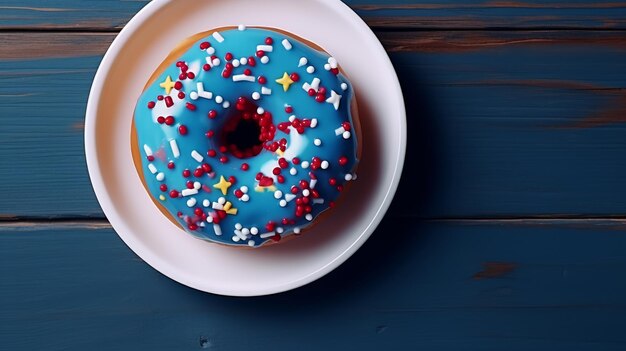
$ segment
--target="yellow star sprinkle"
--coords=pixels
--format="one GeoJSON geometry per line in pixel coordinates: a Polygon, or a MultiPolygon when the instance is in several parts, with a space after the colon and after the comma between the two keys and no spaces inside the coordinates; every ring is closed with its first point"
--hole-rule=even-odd
{"type": "Polygon", "coordinates": [[[214,184],[213,187],[218,189],[221,190],[222,194],[225,195],[227,194],[229,187],[233,184],[225,180],[224,176],[221,176],[220,179],[219,183],[214,184]]]}
{"type": "Polygon", "coordinates": [[[287,92],[291,84],[295,83],[294,82],[286,72],[285,72],[282,78],[277,79],[276,82],[282,85],[285,92],[287,92]]]}
{"type": "Polygon", "coordinates": [[[168,75],[165,81],[161,83],[160,82],[160,87],[164,88],[166,92],[166,93],[168,96],[173,88],[174,88],[175,84],[171,79],[172,78],[168,75]]]}

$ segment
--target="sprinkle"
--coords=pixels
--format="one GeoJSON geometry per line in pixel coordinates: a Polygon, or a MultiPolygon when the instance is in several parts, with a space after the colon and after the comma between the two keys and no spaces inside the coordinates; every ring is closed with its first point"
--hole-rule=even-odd
{"type": "Polygon", "coordinates": [[[223,36],[218,32],[214,32],[212,35],[215,40],[216,40],[220,43],[222,43],[224,40],[223,36]]]}
{"type": "Polygon", "coordinates": [[[304,189],[302,192],[303,196],[308,197],[310,195],[310,191],[308,189],[304,189]]]}
{"type": "Polygon", "coordinates": [[[280,199],[283,195],[282,191],[278,190],[274,192],[274,198],[276,199],[280,199]]]}
{"type": "Polygon", "coordinates": [[[304,83],[302,87],[303,87],[303,90],[307,92],[311,89],[315,90],[317,92],[319,88],[321,81],[319,78],[314,78],[310,85],[309,83],[304,83]]]}
{"type": "Polygon", "coordinates": [[[294,119],[298,118],[294,115],[291,115],[288,120],[290,121],[288,122],[292,122],[296,120],[294,119]]]}
{"type": "Polygon", "coordinates": [[[211,47],[209,47],[206,51],[208,55],[213,55],[215,52],[215,48],[211,47]]]}
{"type": "Polygon", "coordinates": [[[255,100],[259,100],[261,96],[260,95],[258,92],[254,92],[252,95],[252,98],[255,100]]]}
{"type": "Polygon", "coordinates": [[[326,100],[327,103],[332,103],[336,111],[337,110],[338,110],[340,105],[340,101],[342,97],[342,95],[338,95],[334,90],[331,90],[331,97],[326,100]]]}
{"type": "Polygon", "coordinates": [[[329,166],[329,162],[325,160],[326,161],[322,161],[321,166],[322,169],[327,169],[329,166]]]}
{"type": "Polygon", "coordinates": [[[235,225],[235,229],[237,230],[241,230],[243,228],[241,224],[240,223],[236,223],[235,225]]]}
{"type": "Polygon", "coordinates": [[[287,194],[285,195],[285,199],[288,203],[289,202],[296,198],[296,195],[292,194],[287,194]]]}
{"type": "Polygon", "coordinates": [[[206,220],[208,224],[209,223],[213,223],[213,219],[214,220],[212,216],[208,216],[206,220]]]}
{"type": "Polygon", "coordinates": [[[324,203],[324,199],[318,198],[312,200],[313,204],[322,204],[324,203]]]}
{"type": "Polygon", "coordinates": [[[225,110],[226,109],[230,107],[230,102],[226,101],[222,104],[222,106],[225,110]]]}
{"type": "Polygon", "coordinates": [[[346,130],[342,127],[344,126],[340,127],[336,129],[335,130],[335,135],[337,136],[342,135],[346,130]]]}
{"type": "Polygon", "coordinates": [[[195,198],[189,198],[191,199],[187,200],[187,203],[186,203],[188,207],[192,207],[195,206],[197,202],[195,198]]]}
{"type": "Polygon", "coordinates": [[[267,64],[270,60],[268,56],[263,56],[260,60],[263,64],[267,64]]]}
{"type": "Polygon", "coordinates": [[[345,91],[346,90],[348,89],[348,84],[344,83],[341,84],[341,89],[345,91]]]}
{"type": "Polygon", "coordinates": [[[273,46],[271,45],[258,45],[257,47],[257,51],[272,52],[273,50],[273,46]]]}
{"type": "Polygon", "coordinates": [[[281,199],[279,203],[280,207],[286,207],[287,205],[287,201],[283,199],[282,201],[281,199]]]}
{"type": "Polygon", "coordinates": [[[193,90],[190,94],[190,98],[193,100],[197,100],[198,98],[198,93],[194,91],[193,90]]]}
{"type": "Polygon", "coordinates": [[[288,50],[288,51],[292,49],[292,44],[286,39],[285,38],[282,42],[283,47],[287,50],[288,50]]]}
{"type": "Polygon", "coordinates": [[[324,68],[326,71],[330,71],[331,69],[331,68],[330,64],[326,64],[325,63],[324,68]]]}
{"type": "Polygon", "coordinates": [[[239,199],[244,202],[248,202],[250,200],[250,196],[247,194],[245,194],[239,199]]]}
{"type": "Polygon", "coordinates": [[[342,135],[344,139],[349,139],[351,137],[351,133],[348,131],[344,131],[342,135]]]}
{"type": "Polygon", "coordinates": [[[257,110],[257,114],[261,115],[264,114],[265,110],[261,107],[258,107],[257,110]]]}
{"type": "Polygon", "coordinates": [[[248,59],[246,57],[242,57],[244,58],[239,59],[240,64],[242,65],[246,65],[248,63],[248,59]]]}
{"type": "Polygon", "coordinates": [[[272,232],[265,233],[260,235],[261,238],[264,239],[272,237],[275,235],[276,235],[276,233],[272,231],[272,232]]]}
{"type": "Polygon", "coordinates": [[[151,162],[149,165],[148,163],[148,168],[152,174],[156,174],[157,173],[157,169],[156,168],[151,162]]]}
{"type": "Polygon", "coordinates": [[[261,93],[264,95],[271,95],[272,91],[272,90],[266,87],[262,87],[261,89],[261,93]]]}
{"type": "Polygon", "coordinates": [[[314,145],[317,146],[321,146],[322,142],[321,139],[317,138],[314,141],[314,145]]]}
{"type": "Polygon", "coordinates": [[[232,241],[237,242],[239,242],[241,240],[240,237],[239,237],[235,235],[235,236],[232,237],[232,241]]]}
{"type": "Polygon", "coordinates": [[[213,208],[211,209],[218,210],[223,210],[223,205],[216,202],[213,202],[211,207],[213,208]]]}
{"type": "Polygon", "coordinates": [[[236,75],[232,76],[232,80],[235,82],[243,81],[254,82],[256,81],[256,77],[252,76],[248,76],[244,74],[238,74],[240,75],[236,75]]]}
{"type": "Polygon", "coordinates": [[[297,174],[297,169],[293,167],[290,169],[290,174],[294,176],[297,174]]]}
{"type": "Polygon", "coordinates": [[[212,99],[213,95],[213,93],[204,90],[204,87],[202,82],[198,82],[197,85],[197,91],[198,89],[197,95],[200,97],[207,99],[212,99]]]}
{"type": "Polygon", "coordinates": [[[250,229],[250,233],[253,235],[257,235],[258,233],[258,229],[257,227],[253,227],[250,229]]]}
{"type": "Polygon", "coordinates": [[[311,74],[315,72],[315,68],[312,66],[308,66],[306,70],[308,74],[309,73],[311,74]]]}
{"type": "Polygon", "coordinates": [[[332,57],[331,56],[328,60],[328,62],[330,65],[331,69],[337,68],[338,67],[338,63],[336,59],[332,57]]]}
{"type": "Polygon", "coordinates": [[[319,121],[315,118],[314,117],[311,121],[311,128],[315,128],[317,126],[318,122],[319,121]]]}
{"type": "Polygon", "coordinates": [[[312,221],[313,217],[310,213],[308,214],[306,214],[305,219],[309,221],[312,221]]]}
{"type": "Polygon", "coordinates": [[[193,158],[198,162],[202,162],[204,158],[203,157],[202,155],[195,150],[194,149],[191,153],[192,158],[193,158]]]}
{"type": "Polygon", "coordinates": [[[242,186],[240,189],[244,194],[248,192],[249,190],[250,189],[246,186],[242,186]]]}
{"type": "Polygon", "coordinates": [[[200,182],[196,181],[195,183],[194,181],[193,187],[194,185],[194,189],[199,190],[201,189],[202,185],[200,182]]]}
{"type": "Polygon", "coordinates": [[[226,203],[226,199],[224,197],[220,197],[218,200],[218,202],[220,205],[224,205],[226,203]]]}
{"type": "Polygon", "coordinates": [[[301,164],[301,166],[303,169],[307,169],[309,166],[309,162],[307,161],[303,161],[301,164]]]}
{"type": "Polygon", "coordinates": [[[284,229],[281,227],[277,227],[276,230],[277,233],[280,234],[284,232],[284,229]]]}
{"type": "Polygon", "coordinates": [[[346,181],[351,181],[353,178],[354,177],[350,174],[346,174],[344,178],[346,181]]]}
{"type": "Polygon", "coordinates": [[[153,156],[153,153],[151,148],[146,144],[142,147],[144,147],[144,152],[145,152],[147,156],[153,156]]]}
{"type": "Polygon", "coordinates": [[[178,158],[180,155],[180,151],[178,147],[177,143],[175,139],[171,139],[173,140],[170,140],[170,146],[172,150],[172,153],[175,158],[178,158]]]}
{"type": "Polygon", "coordinates": [[[240,31],[244,31],[246,30],[246,26],[244,24],[240,24],[238,27],[239,32],[240,31]]]}
{"type": "Polygon", "coordinates": [[[165,178],[165,174],[162,172],[161,172],[157,174],[156,179],[156,180],[160,182],[164,180],[165,178]]]}
{"type": "Polygon", "coordinates": [[[165,201],[166,199],[167,198],[163,195],[160,195],[159,198],[161,201],[165,201]]]}
{"type": "Polygon", "coordinates": [[[208,199],[204,199],[202,205],[205,207],[210,207],[211,202],[208,199]]]}
{"type": "Polygon", "coordinates": [[[298,227],[294,227],[296,228],[293,228],[293,230],[295,234],[299,234],[301,231],[302,230],[298,227]]]}
{"type": "Polygon", "coordinates": [[[198,194],[198,190],[194,188],[195,189],[186,189],[182,190],[181,194],[182,194],[183,198],[184,197],[190,196],[198,194]]]}
{"type": "Polygon", "coordinates": [[[240,66],[240,64],[239,60],[233,60],[232,63],[233,67],[235,67],[235,68],[240,66]]]}
{"type": "Polygon", "coordinates": [[[253,247],[255,246],[255,242],[253,240],[249,240],[248,242],[248,246],[253,247]]]}
{"type": "Polygon", "coordinates": [[[218,95],[218,96],[215,97],[215,102],[219,104],[220,104],[224,101],[223,97],[218,95]]]}
{"type": "Polygon", "coordinates": [[[305,57],[301,57],[303,58],[300,58],[298,67],[300,67],[305,66],[308,62],[307,58],[305,57]]]}
{"type": "Polygon", "coordinates": [[[314,189],[317,182],[317,179],[311,179],[310,183],[309,185],[310,189],[314,189]]]}
{"type": "Polygon", "coordinates": [[[214,231],[217,236],[221,236],[222,234],[222,232],[221,227],[217,224],[213,224],[214,231]]]}

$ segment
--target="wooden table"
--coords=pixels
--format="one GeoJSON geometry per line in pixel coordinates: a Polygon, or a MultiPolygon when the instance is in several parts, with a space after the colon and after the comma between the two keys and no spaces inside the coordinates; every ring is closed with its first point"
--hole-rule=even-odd
{"type": "Polygon", "coordinates": [[[102,0],[0,0],[0,350],[325,350],[623,350],[626,346],[626,26],[626,3],[618,0],[587,1],[393,0],[346,0],[371,25],[389,52],[401,80],[408,109],[409,142],[405,170],[397,196],[384,221],[364,247],[336,271],[307,287],[274,296],[247,299],[213,296],[184,287],[159,274],[131,252],[109,226],[96,201],[87,176],[83,152],[83,120],[89,86],[102,55],[121,27],[146,1],[102,0]]]}

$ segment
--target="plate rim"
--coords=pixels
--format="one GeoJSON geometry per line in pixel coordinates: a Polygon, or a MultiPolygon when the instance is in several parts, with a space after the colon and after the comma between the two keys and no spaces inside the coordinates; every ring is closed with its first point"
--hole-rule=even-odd
{"type": "Polygon", "coordinates": [[[399,185],[406,155],[407,135],[406,108],[398,76],[385,49],[371,29],[350,7],[338,0],[310,0],[321,2],[334,7],[345,17],[353,21],[378,49],[378,54],[384,55],[384,69],[393,75],[393,94],[397,99],[396,103],[399,108],[399,148],[396,157],[393,178],[389,184],[383,200],[371,221],[358,237],[340,253],[318,269],[297,279],[265,288],[254,287],[244,290],[235,290],[227,288],[217,289],[207,289],[186,276],[176,275],[167,263],[150,253],[135,236],[121,233],[133,232],[124,222],[123,216],[119,215],[106,189],[97,155],[96,141],[97,137],[96,123],[98,110],[100,105],[100,92],[113,65],[122,48],[144,21],[174,0],[153,0],[136,13],[118,34],[106,51],[94,76],[88,99],[85,115],[84,144],[86,162],[90,181],[98,202],[107,219],[116,233],[127,246],[146,263],[158,272],[179,283],[197,290],[218,295],[244,297],[270,295],[292,290],[308,284],[326,275],[342,264],[358,250],[368,239],[382,220],[390,205],[399,185]]]}

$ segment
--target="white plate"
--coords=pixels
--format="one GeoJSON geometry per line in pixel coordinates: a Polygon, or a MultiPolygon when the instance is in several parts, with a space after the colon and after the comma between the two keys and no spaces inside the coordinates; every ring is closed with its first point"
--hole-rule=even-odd
{"type": "Polygon", "coordinates": [[[296,288],[318,279],[340,265],[364,243],[379,223],[388,207],[399,183],[406,147],[406,117],[400,85],[386,52],[372,32],[356,14],[338,0],[270,0],[260,1],[238,0],[158,0],[150,3],[131,20],[117,37],[105,55],[94,79],[87,108],[85,127],[85,146],[90,178],[103,211],[120,237],[133,251],[154,268],[172,279],[191,287],[216,294],[240,296],[266,295],[296,288]],[[330,217],[300,237],[281,244],[254,250],[231,248],[198,240],[179,229],[161,214],[151,201],[136,175],[129,146],[130,125],[136,100],[149,76],[173,47],[184,38],[211,28],[241,24],[282,28],[317,43],[338,59],[352,83],[357,94],[363,132],[364,148],[357,181],[352,184],[344,199],[330,217]]]}

